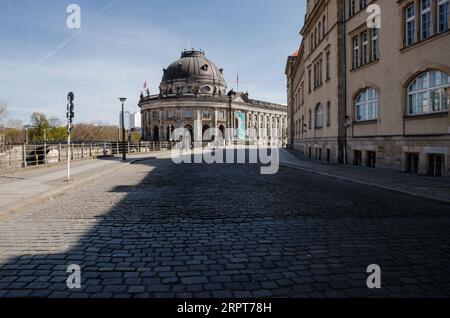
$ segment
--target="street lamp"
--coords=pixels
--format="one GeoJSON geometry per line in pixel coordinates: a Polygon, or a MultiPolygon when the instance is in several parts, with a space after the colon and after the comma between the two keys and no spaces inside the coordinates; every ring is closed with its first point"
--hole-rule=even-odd
{"type": "Polygon", "coordinates": [[[127,98],[123,97],[119,98],[119,99],[122,104],[121,118],[122,132],[122,157],[124,161],[126,160],[125,143],[125,129],[124,110],[124,104],[127,98]]]}

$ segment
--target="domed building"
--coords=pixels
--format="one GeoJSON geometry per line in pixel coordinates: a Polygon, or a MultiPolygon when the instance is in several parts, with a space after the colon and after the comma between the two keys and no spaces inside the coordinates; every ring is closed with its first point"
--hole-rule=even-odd
{"type": "Polygon", "coordinates": [[[139,104],[142,116],[143,139],[147,141],[171,141],[173,137],[171,133],[175,128],[187,128],[191,133],[192,141],[204,141],[203,133],[209,128],[218,128],[221,132],[223,137],[226,138],[226,127],[235,128],[237,133],[228,137],[230,142],[248,139],[244,132],[248,128],[253,128],[257,131],[254,140],[271,139],[270,130],[277,129],[278,138],[285,140],[287,123],[287,106],[250,99],[248,93],[244,93],[231,91],[227,92],[227,85],[224,79],[224,69],[219,67],[205,56],[203,51],[191,50],[193,51],[183,51],[180,58],[164,69],[158,95],[142,94],[139,104]],[[262,128],[266,128],[268,132],[263,134],[262,128]]]}

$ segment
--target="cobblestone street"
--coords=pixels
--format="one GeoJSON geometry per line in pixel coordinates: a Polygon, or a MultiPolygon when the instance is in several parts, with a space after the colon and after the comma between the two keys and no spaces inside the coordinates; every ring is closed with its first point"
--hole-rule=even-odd
{"type": "Polygon", "coordinates": [[[151,159],[128,166],[79,189],[30,209],[0,219],[0,297],[35,296],[48,297],[305,297],[450,296],[450,209],[448,205],[283,167],[274,175],[261,175],[258,165],[229,164],[213,165],[202,164],[176,165],[169,159],[151,159]],[[70,291],[66,285],[66,269],[69,264],[81,265],[82,289],[70,291]],[[382,289],[370,290],[366,285],[368,264],[379,264],[382,271],[382,289]]]}

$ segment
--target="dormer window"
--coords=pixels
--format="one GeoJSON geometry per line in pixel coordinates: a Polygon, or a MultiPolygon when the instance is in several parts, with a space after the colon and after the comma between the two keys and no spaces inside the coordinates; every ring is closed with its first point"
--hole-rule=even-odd
{"type": "Polygon", "coordinates": [[[201,69],[201,70],[206,72],[207,70],[208,72],[208,67],[210,67],[206,64],[202,66],[201,69]]]}

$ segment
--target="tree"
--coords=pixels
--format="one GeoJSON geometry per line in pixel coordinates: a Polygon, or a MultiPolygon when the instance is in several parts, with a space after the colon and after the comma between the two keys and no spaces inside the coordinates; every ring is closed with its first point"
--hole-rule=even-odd
{"type": "Polygon", "coordinates": [[[47,140],[50,142],[62,142],[66,140],[67,140],[67,131],[66,127],[52,127],[54,128],[50,128],[50,129],[47,136],[47,140]]]}
{"type": "Polygon", "coordinates": [[[130,137],[130,141],[135,142],[137,142],[141,140],[141,136],[140,132],[136,131],[132,132],[131,131],[130,137]]]}
{"type": "Polygon", "coordinates": [[[5,140],[7,144],[16,144],[23,143],[24,141],[24,135],[23,131],[15,128],[7,128],[5,132],[5,140]]]}
{"type": "Polygon", "coordinates": [[[31,140],[36,141],[43,141],[45,132],[48,132],[50,127],[49,122],[45,114],[36,112],[34,112],[31,117],[31,122],[33,127],[30,131],[30,134],[31,140]]]}

